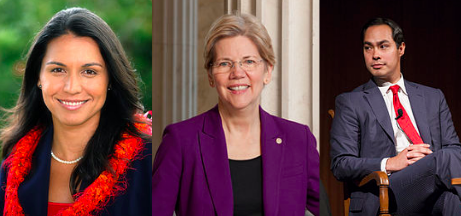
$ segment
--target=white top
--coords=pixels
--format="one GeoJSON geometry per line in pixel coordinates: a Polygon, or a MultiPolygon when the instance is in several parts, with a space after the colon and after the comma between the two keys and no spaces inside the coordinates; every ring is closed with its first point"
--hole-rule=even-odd
{"type": "MultiPolygon", "coordinates": [[[[414,118],[409,99],[404,83],[403,74],[397,83],[393,84],[389,82],[383,82],[380,80],[375,78],[375,82],[376,82],[381,93],[383,97],[390,117],[391,123],[394,133],[394,141],[396,144],[396,148],[397,154],[399,153],[412,144],[410,140],[403,131],[398,124],[396,119],[395,111],[393,105],[393,94],[389,87],[393,85],[399,85],[398,95],[400,102],[404,108],[417,132],[419,135],[419,131],[414,118]]],[[[381,162],[381,171],[386,172],[385,167],[386,163],[389,158],[384,158],[381,162]]]]}

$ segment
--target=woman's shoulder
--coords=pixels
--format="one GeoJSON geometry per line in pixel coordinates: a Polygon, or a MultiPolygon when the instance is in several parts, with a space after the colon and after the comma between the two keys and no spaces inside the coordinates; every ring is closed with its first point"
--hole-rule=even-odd
{"type": "Polygon", "coordinates": [[[205,120],[208,117],[219,116],[219,112],[216,106],[213,108],[205,112],[191,118],[171,124],[166,127],[164,133],[171,132],[180,131],[181,133],[194,132],[198,130],[201,130],[205,120]]]}
{"type": "Polygon", "coordinates": [[[267,124],[272,124],[276,125],[279,129],[287,131],[294,131],[305,130],[307,129],[310,133],[310,130],[308,126],[291,120],[286,119],[270,114],[262,109],[261,110],[261,117],[265,119],[264,123],[267,124]]]}

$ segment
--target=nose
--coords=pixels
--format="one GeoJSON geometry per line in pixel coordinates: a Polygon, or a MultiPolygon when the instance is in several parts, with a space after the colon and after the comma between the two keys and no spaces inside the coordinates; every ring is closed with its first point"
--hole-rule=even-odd
{"type": "Polygon", "coordinates": [[[373,55],[372,56],[373,60],[379,60],[380,58],[380,54],[378,50],[376,49],[373,50],[373,55]]]}
{"type": "Polygon", "coordinates": [[[239,62],[234,62],[233,67],[231,69],[230,78],[233,79],[238,79],[242,78],[246,76],[246,71],[243,70],[241,66],[241,63],[239,62]]]}
{"type": "Polygon", "coordinates": [[[64,91],[70,94],[75,94],[80,93],[82,89],[82,85],[80,77],[79,78],[78,73],[70,73],[68,77],[66,78],[64,87],[64,91]]]}

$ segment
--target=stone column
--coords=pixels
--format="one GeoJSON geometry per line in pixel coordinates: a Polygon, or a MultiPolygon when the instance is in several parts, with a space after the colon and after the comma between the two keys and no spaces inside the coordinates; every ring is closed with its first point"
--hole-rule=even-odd
{"type": "Polygon", "coordinates": [[[319,0],[225,0],[225,4],[224,12],[229,13],[236,11],[252,14],[259,18],[266,27],[272,39],[273,45],[275,50],[277,63],[274,69],[271,83],[264,88],[261,101],[262,107],[272,114],[288,119],[308,125],[319,142],[319,129],[320,125],[319,118],[319,34],[319,0]]]}
{"type": "Polygon", "coordinates": [[[160,143],[162,131],[166,125],[189,118],[196,115],[197,105],[197,45],[197,0],[157,0],[153,2],[153,41],[152,45],[153,59],[153,74],[152,78],[153,88],[153,146],[155,150],[160,143]]]}

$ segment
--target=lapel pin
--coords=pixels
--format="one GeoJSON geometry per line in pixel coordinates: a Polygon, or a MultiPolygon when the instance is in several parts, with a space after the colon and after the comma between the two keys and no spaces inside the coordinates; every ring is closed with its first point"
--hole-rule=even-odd
{"type": "Polygon", "coordinates": [[[282,139],[281,138],[277,138],[276,141],[277,144],[281,144],[282,143],[282,139]]]}

